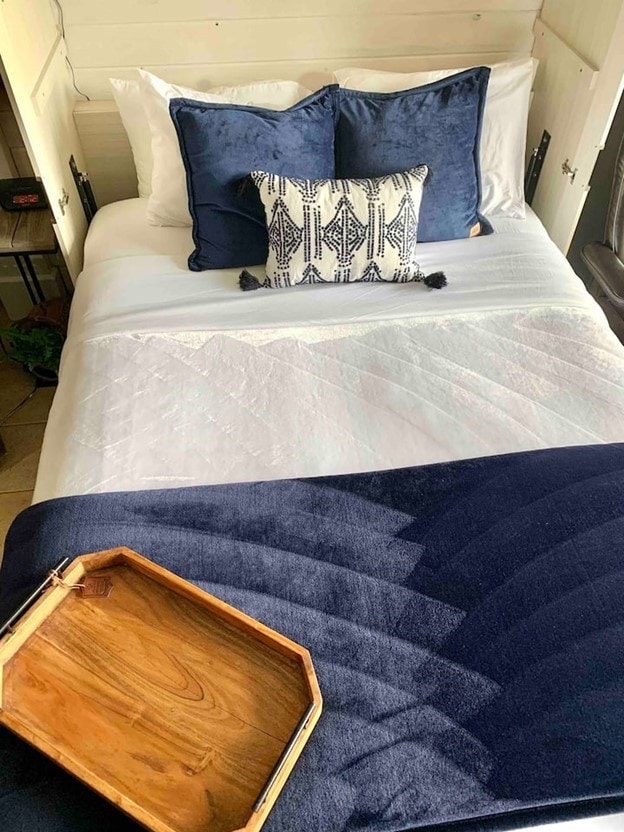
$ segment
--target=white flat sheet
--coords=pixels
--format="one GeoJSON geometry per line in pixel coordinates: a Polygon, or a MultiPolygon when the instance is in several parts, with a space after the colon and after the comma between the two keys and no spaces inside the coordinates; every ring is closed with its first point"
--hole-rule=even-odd
{"type": "MultiPolygon", "coordinates": [[[[421,263],[425,271],[445,269],[451,285],[439,293],[417,285],[314,286],[276,292],[241,293],[235,284],[238,270],[195,274],[184,267],[192,245],[189,229],[150,228],[144,220],[145,201],[131,200],[101,209],[94,221],[86,244],[86,269],[79,279],[58,390],[47,427],[34,501],[73,494],[323,474],[378,469],[552,446],[624,440],[624,352],[602,314],[531,212],[526,222],[507,220],[496,223],[498,234],[473,240],[423,245],[421,263]]],[[[557,832],[619,832],[624,826],[624,814],[557,824],[557,832]]]]}
{"type": "Polygon", "coordinates": [[[552,446],[624,440],[624,352],[601,312],[535,218],[502,221],[496,235],[472,240],[422,245],[421,264],[425,271],[445,268],[451,285],[439,292],[417,284],[316,285],[281,291],[239,292],[236,270],[196,273],[186,271],[185,258],[192,245],[188,229],[149,228],[144,220],[144,201],[132,200],[103,208],[94,221],[87,244],[87,265],[78,282],[59,386],[47,427],[34,500],[72,494],[363,471],[552,446]]]}
{"type": "Polygon", "coordinates": [[[150,255],[172,255],[186,259],[193,249],[193,241],[189,227],[158,227],[147,224],[146,217],[147,200],[136,198],[117,202],[103,207],[97,213],[90,227],[85,244],[84,261],[85,268],[107,260],[150,255]]]}

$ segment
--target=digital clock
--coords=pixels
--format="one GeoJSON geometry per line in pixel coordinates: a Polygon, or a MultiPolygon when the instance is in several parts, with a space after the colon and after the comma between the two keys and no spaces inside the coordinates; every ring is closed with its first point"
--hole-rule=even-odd
{"type": "Polygon", "coordinates": [[[12,200],[13,205],[17,205],[22,206],[27,205],[31,206],[33,205],[37,205],[41,202],[41,198],[40,194],[34,193],[21,193],[13,195],[12,200]]]}
{"type": "Polygon", "coordinates": [[[30,210],[46,208],[48,204],[42,184],[39,180],[33,177],[0,180],[0,206],[3,210],[10,211],[30,210]]]}

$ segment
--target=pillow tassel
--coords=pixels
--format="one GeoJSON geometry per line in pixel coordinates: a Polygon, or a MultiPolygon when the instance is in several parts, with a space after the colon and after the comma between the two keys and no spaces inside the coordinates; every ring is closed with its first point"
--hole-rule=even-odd
{"type": "Polygon", "coordinates": [[[248,174],[238,181],[235,187],[237,195],[241,197],[245,195],[249,186],[253,184],[253,178],[248,174]]]}
{"type": "Polygon", "coordinates": [[[242,291],[248,291],[260,289],[262,285],[258,279],[250,272],[246,269],[243,269],[239,276],[239,286],[242,291]]]}
{"type": "Polygon", "coordinates": [[[430,288],[435,289],[441,289],[447,285],[447,279],[445,273],[441,271],[437,271],[425,276],[423,279],[424,284],[430,288]]]}

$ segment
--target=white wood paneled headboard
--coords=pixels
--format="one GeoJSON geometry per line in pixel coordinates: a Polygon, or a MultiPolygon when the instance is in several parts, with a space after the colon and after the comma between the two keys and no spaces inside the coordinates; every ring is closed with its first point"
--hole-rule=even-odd
{"type": "Polygon", "coordinates": [[[133,78],[139,65],[170,81],[198,88],[273,78],[294,79],[313,89],[329,82],[333,70],[352,65],[399,71],[489,63],[531,53],[534,23],[543,0],[106,0],[62,0],[68,49],[78,85],[93,101],[77,103],[75,117],[98,204],[136,195],[136,185],[129,145],[112,101],[108,77],[133,78]]]}

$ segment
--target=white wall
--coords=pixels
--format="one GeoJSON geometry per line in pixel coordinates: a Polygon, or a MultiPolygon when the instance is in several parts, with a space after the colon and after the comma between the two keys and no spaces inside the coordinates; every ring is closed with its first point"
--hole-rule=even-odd
{"type": "Polygon", "coordinates": [[[327,82],[330,71],[341,66],[358,65],[390,69],[409,70],[433,65],[450,67],[500,59],[509,55],[530,53],[533,41],[532,27],[543,0],[105,0],[63,0],[68,49],[79,87],[93,98],[111,98],[107,77],[133,77],[132,68],[140,65],[169,80],[197,87],[280,77],[298,80],[313,88],[327,82]]]}
{"type": "MultiPolygon", "coordinates": [[[[547,25],[585,60],[597,69],[602,67],[610,44],[614,29],[622,4],[621,0],[544,0],[541,17],[547,25]]],[[[624,44],[620,47],[624,50],[624,44]]]]}
{"type": "Polygon", "coordinates": [[[534,98],[529,121],[529,147],[538,146],[544,128],[552,137],[535,197],[533,207],[562,251],[567,252],[590,187],[590,179],[599,152],[605,141],[621,92],[624,75],[624,0],[544,0],[541,18],[536,27],[535,55],[541,60],[534,86],[534,98]],[[573,180],[562,175],[562,164],[566,161],[576,173],[573,180]]]}

